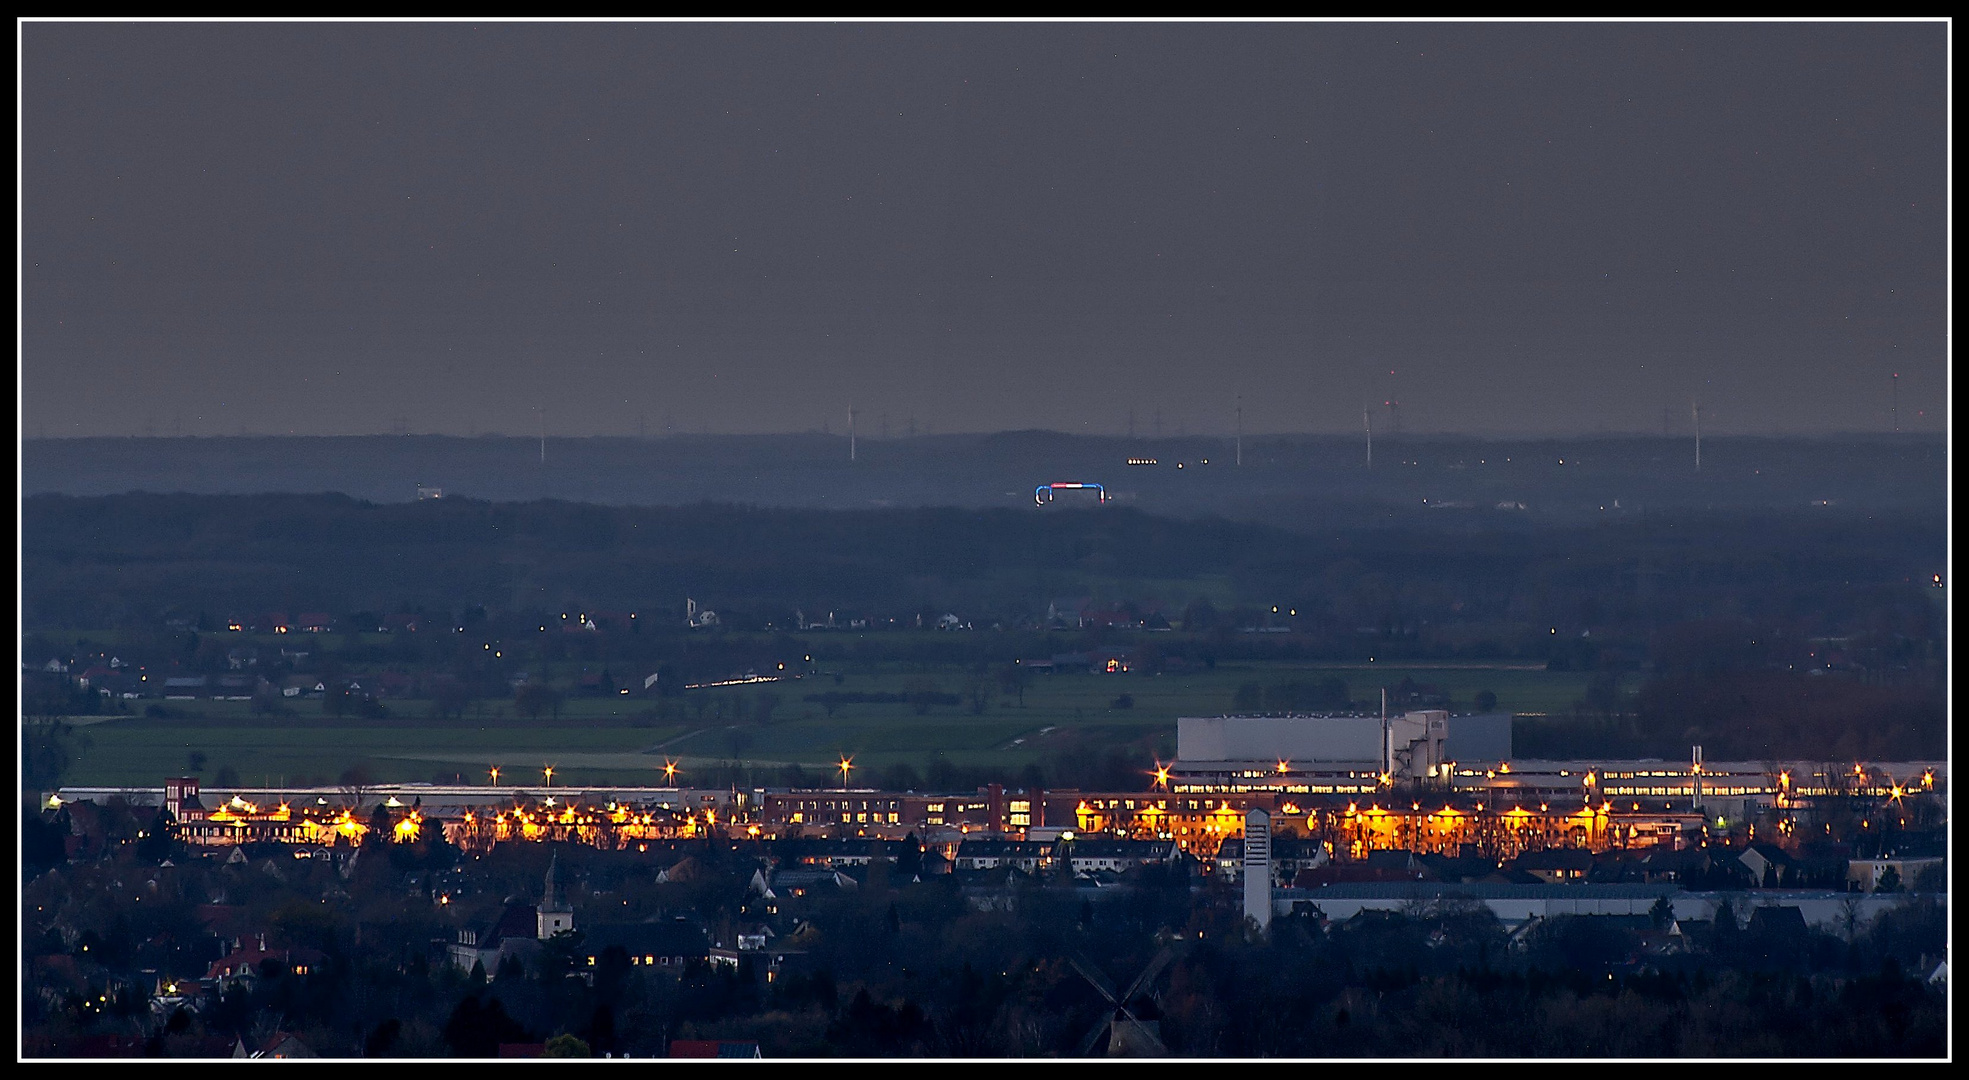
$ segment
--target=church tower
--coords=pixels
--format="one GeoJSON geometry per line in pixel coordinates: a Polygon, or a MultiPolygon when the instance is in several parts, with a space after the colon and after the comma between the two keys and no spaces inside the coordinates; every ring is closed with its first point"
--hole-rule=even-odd
{"type": "Polygon", "coordinates": [[[546,874],[543,900],[537,909],[537,939],[545,940],[563,931],[570,931],[575,927],[571,907],[561,895],[558,879],[558,853],[554,853],[546,874]]]}

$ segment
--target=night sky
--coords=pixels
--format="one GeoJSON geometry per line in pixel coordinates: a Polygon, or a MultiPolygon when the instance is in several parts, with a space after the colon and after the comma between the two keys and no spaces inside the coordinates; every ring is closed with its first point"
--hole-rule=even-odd
{"type": "Polygon", "coordinates": [[[866,435],[1038,428],[1107,433],[1227,434],[1240,401],[1245,432],[1358,432],[1363,407],[1409,431],[1526,434],[1687,431],[1697,397],[1706,434],[1888,431],[1895,371],[1902,429],[1940,431],[1946,423],[1946,25],[1930,24],[1609,25],[27,24],[22,28],[22,427],[27,436],[425,432],[587,435],[844,430],[851,401],[866,435]]]}

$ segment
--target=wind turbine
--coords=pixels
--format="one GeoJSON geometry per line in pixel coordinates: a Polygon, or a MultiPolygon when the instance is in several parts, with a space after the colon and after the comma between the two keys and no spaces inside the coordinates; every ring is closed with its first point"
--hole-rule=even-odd
{"type": "Polygon", "coordinates": [[[1691,409],[1694,429],[1695,455],[1694,467],[1696,472],[1700,472],[1701,464],[1701,440],[1699,404],[1692,398],[1691,409]]]}
{"type": "Polygon", "coordinates": [[[1235,417],[1235,464],[1241,467],[1242,461],[1242,417],[1241,394],[1236,397],[1235,417]]]}

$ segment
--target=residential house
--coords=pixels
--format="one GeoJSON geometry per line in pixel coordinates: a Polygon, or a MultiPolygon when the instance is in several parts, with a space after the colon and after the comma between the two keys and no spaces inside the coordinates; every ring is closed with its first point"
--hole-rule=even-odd
{"type": "Polygon", "coordinates": [[[1583,881],[1594,865],[1594,855],[1585,849],[1560,849],[1554,848],[1521,854],[1511,864],[1511,869],[1530,874],[1547,883],[1562,883],[1583,881]]]}
{"type": "Polygon", "coordinates": [[[1062,841],[1063,855],[1056,854],[1056,859],[1064,857],[1075,876],[1087,876],[1102,871],[1118,873],[1141,866],[1174,863],[1181,852],[1174,840],[1128,840],[1097,838],[1077,838],[1070,841],[1062,841]]]}
{"type": "Polygon", "coordinates": [[[1794,868],[1794,861],[1790,855],[1775,845],[1767,843],[1752,843],[1738,856],[1738,860],[1750,873],[1752,882],[1761,884],[1765,887],[1774,888],[1788,883],[1794,868]]]}
{"type": "Polygon", "coordinates": [[[987,838],[961,840],[951,864],[955,870],[966,871],[989,870],[1004,866],[1015,867],[1029,874],[1042,873],[1052,868],[1055,845],[1038,841],[1022,841],[987,838]]]}
{"type": "Polygon", "coordinates": [[[499,969],[509,958],[528,963],[537,959],[540,949],[538,933],[538,910],[533,904],[508,903],[496,918],[478,926],[458,928],[447,948],[450,959],[459,969],[469,971],[477,963],[488,979],[495,978],[499,969]]]}
{"type": "Polygon", "coordinates": [[[590,973],[610,948],[621,948],[633,966],[681,974],[689,964],[705,962],[711,953],[711,943],[703,929],[682,919],[631,924],[599,925],[583,929],[582,959],[590,973]]]}
{"type": "Polygon", "coordinates": [[[1643,880],[1648,883],[1689,882],[1705,874],[1709,868],[1711,860],[1706,849],[1692,847],[1677,851],[1658,848],[1650,851],[1642,862],[1643,880]]]}
{"type": "Polygon", "coordinates": [[[207,970],[205,978],[212,981],[221,990],[236,985],[249,985],[270,970],[280,970],[299,975],[306,975],[316,970],[325,958],[323,954],[308,948],[278,949],[269,948],[264,934],[259,934],[254,941],[245,943],[235,940],[233,949],[225,956],[213,962],[207,970]]]}
{"type": "Polygon", "coordinates": [[[826,888],[845,890],[858,888],[859,884],[855,879],[837,869],[811,868],[774,868],[769,871],[763,868],[755,871],[749,887],[755,893],[767,899],[804,896],[810,891],[826,888]]]}
{"type": "Polygon", "coordinates": [[[1853,859],[1848,864],[1847,880],[1850,886],[1868,892],[1878,891],[1882,878],[1891,869],[1896,873],[1899,890],[1912,891],[1923,872],[1932,868],[1938,871],[1945,867],[1945,859],[1938,857],[1916,857],[1891,856],[1879,858],[1853,859]]]}

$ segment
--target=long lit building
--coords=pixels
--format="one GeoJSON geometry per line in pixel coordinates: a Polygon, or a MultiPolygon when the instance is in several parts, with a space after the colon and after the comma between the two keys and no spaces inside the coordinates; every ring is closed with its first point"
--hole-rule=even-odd
{"type": "Polygon", "coordinates": [[[200,846],[267,842],[330,846],[364,838],[382,807],[398,840],[413,841],[434,826],[460,847],[477,850],[503,841],[573,841],[614,848],[704,835],[771,840],[805,837],[893,840],[907,835],[952,848],[966,837],[1053,839],[1064,834],[1169,841],[1198,858],[1212,857],[1223,840],[1241,834],[1248,810],[1264,809],[1276,835],[1316,839],[1341,861],[1388,849],[1453,854],[1466,845],[1499,858],[1546,848],[1618,849],[1684,845],[1724,837],[1757,839],[1753,819],[1765,821],[1783,843],[1799,815],[1826,808],[1889,804],[1909,797],[1946,795],[1944,762],[1855,763],[1852,767],[1801,762],[1459,761],[1446,756],[1456,728],[1425,717],[1407,724],[1355,717],[1349,725],[1297,725],[1278,717],[1256,725],[1220,725],[1233,739],[1178,744],[1219,754],[1145,769],[1148,791],[1010,791],[999,785],[948,795],[851,788],[797,790],[400,784],[344,788],[203,790],[196,778],[174,778],[154,789],[68,787],[43,796],[47,810],[78,800],[169,809],[181,839],[200,846]],[[1304,756],[1264,761],[1236,738],[1288,735],[1274,745],[1304,756]],[[1306,738],[1309,732],[1340,748],[1324,760],[1306,738]],[[1354,758],[1378,746],[1393,752],[1365,763],[1354,758]]]}

